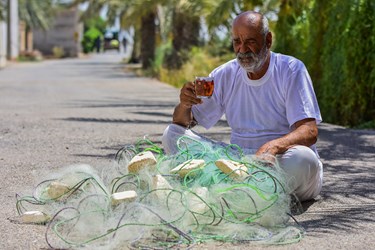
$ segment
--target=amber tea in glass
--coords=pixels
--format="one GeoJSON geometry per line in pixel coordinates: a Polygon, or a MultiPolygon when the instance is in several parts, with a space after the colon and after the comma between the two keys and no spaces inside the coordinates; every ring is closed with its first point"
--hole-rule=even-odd
{"type": "Polygon", "coordinates": [[[195,86],[195,92],[197,97],[200,98],[208,98],[212,96],[214,89],[214,78],[212,77],[196,77],[195,80],[194,84],[195,86]]]}

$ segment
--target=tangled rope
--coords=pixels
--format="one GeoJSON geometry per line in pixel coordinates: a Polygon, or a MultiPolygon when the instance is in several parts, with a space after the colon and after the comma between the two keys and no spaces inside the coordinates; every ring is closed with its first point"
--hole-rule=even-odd
{"type": "Polygon", "coordinates": [[[56,178],[43,181],[37,185],[32,196],[17,196],[16,208],[20,216],[32,209],[42,211],[48,216],[45,236],[48,246],[53,249],[91,246],[111,249],[126,243],[129,248],[143,248],[162,249],[176,247],[191,247],[199,243],[211,241],[234,242],[255,242],[269,244],[286,244],[297,242],[302,238],[303,230],[299,225],[290,223],[290,198],[285,176],[278,166],[269,162],[262,162],[244,154],[241,148],[236,145],[215,148],[208,144],[183,136],[177,142],[179,153],[172,155],[166,155],[161,148],[149,140],[145,139],[139,141],[134,145],[126,145],[116,153],[113,169],[104,171],[101,179],[89,165],[74,166],[56,178]],[[137,172],[130,172],[128,166],[133,158],[144,152],[150,152],[155,156],[156,162],[155,166],[145,166],[137,172]],[[202,160],[203,165],[182,175],[170,171],[177,166],[185,167],[194,160],[202,160]],[[225,173],[217,165],[217,160],[228,160],[242,167],[225,173]],[[125,202],[114,202],[114,195],[132,190],[137,195],[125,202]]]}

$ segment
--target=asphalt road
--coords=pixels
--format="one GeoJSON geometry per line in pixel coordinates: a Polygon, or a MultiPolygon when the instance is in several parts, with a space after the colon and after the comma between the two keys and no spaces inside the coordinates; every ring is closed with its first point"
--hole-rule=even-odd
{"type": "MultiPolygon", "coordinates": [[[[44,238],[46,226],[15,224],[7,219],[16,215],[15,202],[15,194],[27,194],[42,177],[71,164],[88,163],[100,171],[112,162],[115,153],[123,144],[131,144],[145,136],[156,143],[160,143],[160,137],[165,127],[170,123],[174,106],[178,100],[179,90],[153,79],[136,76],[119,63],[122,55],[110,53],[80,59],[51,60],[37,63],[14,63],[0,71],[0,183],[0,249],[39,249],[48,247],[44,238]]],[[[321,194],[315,201],[303,204],[305,212],[295,217],[307,231],[306,235],[300,243],[285,246],[267,247],[273,249],[374,249],[375,213],[375,130],[355,130],[324,123],[320,127],[318,147],[324,166],[324,186],[321,194]]],[[[229,141],[229,131],[224,121],[208,132],[199,127],[198,130],[215,139],[229,141]]],[[[237,249],[262,248],[256,245],[214,245],[196,247],[199,248],[233,248],[237,249]]]]}

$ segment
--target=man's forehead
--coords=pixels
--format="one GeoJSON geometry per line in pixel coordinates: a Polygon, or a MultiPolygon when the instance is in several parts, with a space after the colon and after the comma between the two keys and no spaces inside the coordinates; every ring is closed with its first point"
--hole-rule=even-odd
{"type": "Polygon", "coordinates": [[[239,25],[241,26],[236,26],[232,27],[232,29],[231,34],[233,38],[236,37],[240,37],[243,39],[251,39],[261,35],[261,30],[260,28],[256,26],[244,25],[239,25]]]}
{"type": "Polygon", "coordinates": [[[232,33],[232,35],[231,36],[233,40],[239,39],[244,40],[257,40],[256,34],[248,34],[236,33],[232,33]]]}

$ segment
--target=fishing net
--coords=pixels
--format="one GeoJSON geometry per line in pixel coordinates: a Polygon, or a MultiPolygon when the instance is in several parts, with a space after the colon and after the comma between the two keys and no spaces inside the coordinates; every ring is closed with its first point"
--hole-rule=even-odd
{"type": "Polygon", "coordinates": [[[117,152],[112,166],[108,167],[100,174],[89,165],[74,165],[64,169],[52,178],[41,182],[36,186],[31,196],[17,196],[17,210],[21,217],[28,211],[40,211],[46,217],[38,223],[46,223],[47,227],[45,237],[50,248],[91,248],[109,249],[125,247],[132,248],[170,248],[191,247],[197,244],[213,241],[230,242],[256,242],[260,244],[286,244],[300,241],[304,230],[297,224],[290,221],[290,212],[291,200],[286,177],[283,172],[275,163],[258,160],[251,155],[245,155],[240,147],[233,145],[225,147],[202,142],[183,136],[177,141],[178,153],[173,155],[166,155],[162,149],[147,139],[143,139],[132,145],[125,146],[117,152]]]}

